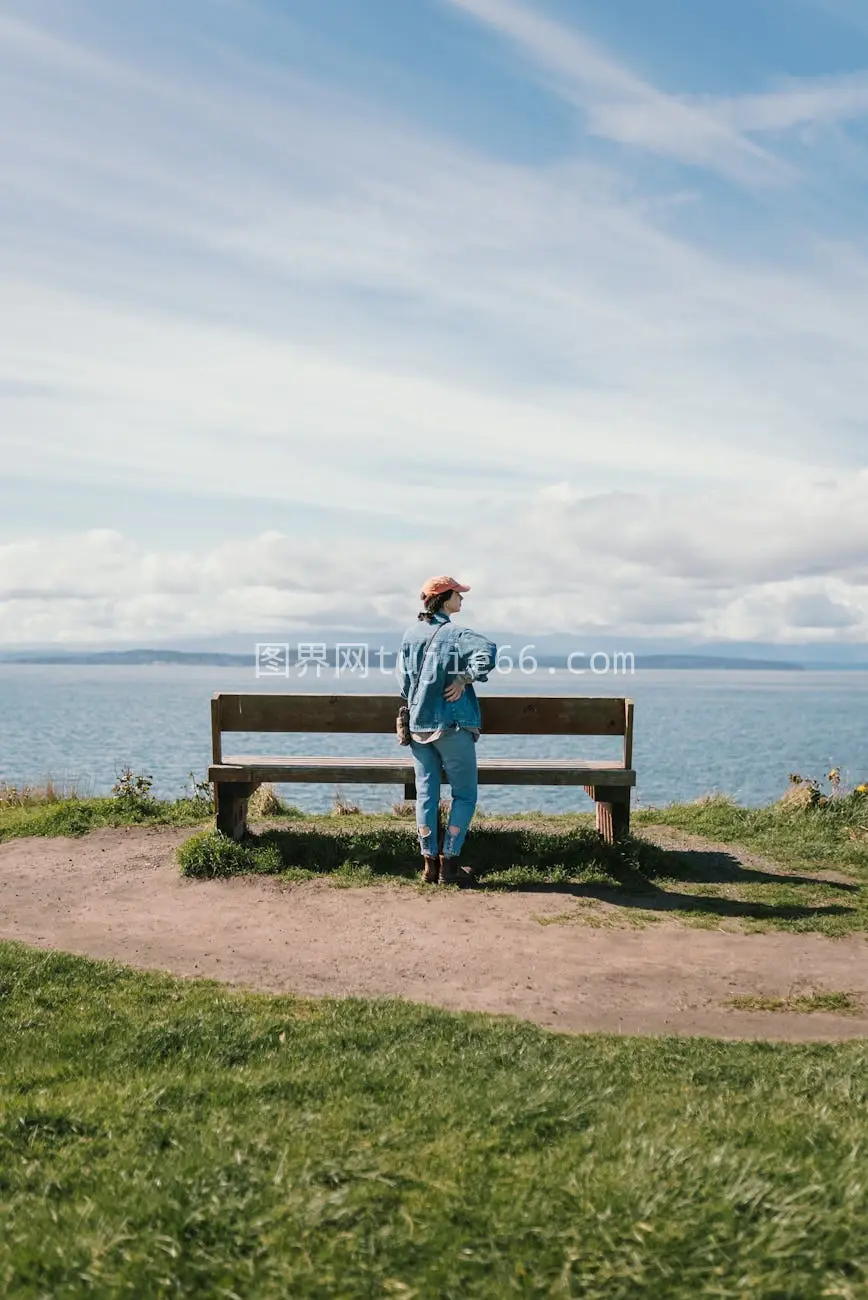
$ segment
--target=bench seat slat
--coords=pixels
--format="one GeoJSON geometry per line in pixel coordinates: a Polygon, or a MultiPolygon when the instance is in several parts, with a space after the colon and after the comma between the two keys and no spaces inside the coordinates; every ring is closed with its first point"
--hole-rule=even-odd
{"type": "MultiPolygon", "coordinates": [[[[413,760],[387,757],[360,757],[240,755],[224,757],[223,762],[209,766],[208,779],[217,782],[271,782],[278,783],[331,781],[353,783],[383,783],[405,785],[414,782],[413,760]]],[[[614,760],[528,759],[485,758],[478,761],[479,784],[566,785],[635,786],[637,773],[614,760]]]]}

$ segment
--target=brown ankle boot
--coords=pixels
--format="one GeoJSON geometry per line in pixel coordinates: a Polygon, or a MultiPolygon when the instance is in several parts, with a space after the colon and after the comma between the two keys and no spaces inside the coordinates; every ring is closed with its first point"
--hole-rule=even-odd
{"type": "Polygon", "coordinates": [[[461,888],[470,888],[477,884],[477,878],[472,869],[466,866],[462,866],[456,857],[445,858],[440,854],[440,861],[439,883],[444,884],[456,884],[461,888]]]}
{"type": "Polygon", "coordinates": [[[456,859],[452,857],[445,857],[441,854],[439,857],[439,884],[458,884],[460,875],[459,868],[456,859]]]}
{"type": "Polygon", "coordinates": [[[437,856],[430,856],[424,855],[423,862],[422,880],[426,883],[438,883],[439,877],[439,862],[437,856]]]}

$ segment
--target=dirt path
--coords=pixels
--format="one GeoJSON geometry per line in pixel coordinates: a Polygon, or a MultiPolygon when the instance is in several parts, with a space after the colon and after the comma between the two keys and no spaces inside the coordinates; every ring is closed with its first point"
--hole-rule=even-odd
{"type": "Polygon", "coordinates": [[[172,852],[190,831],[158,828],[97,831],[81,839],[22,839],[0,845],[0,937],[171,972],[183,976],[206,976],[249,987],[309,995],[395,995],[452,1008],[507,1013],[565,1031],[706,1034],[728,1038],[835,1039],[868,1035],[868,1015],[745,1013],[721,1004],[742,993],[781,996],[805,990],[847,990],[862,994],[868,1008],[868,941],[858,936],[834,941],[821,936],[780,933],[749,935],[688,928],[665,922],[637,931],[539,922],[573,907],[564,895],[443,891],[391,886],[341,889],[321,880],[293,886],[256,878],[203,883],[182,880],[172,852]]]}

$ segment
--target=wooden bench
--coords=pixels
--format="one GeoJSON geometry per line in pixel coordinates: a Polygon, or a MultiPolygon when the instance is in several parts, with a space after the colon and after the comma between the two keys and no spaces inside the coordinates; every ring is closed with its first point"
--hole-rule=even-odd
{"type": "MultiPolygon", "coordinates": [[[[207,776],[214,783],[217,829],[238,840],[246,833],[248,797],[263,783],[378,783],[403,785],[406,799],[416,798],[414,771],[410,749],[400,747],[394,737],[398,701],[394,695],[256,694],[215,693],[211,702],[213,760],[207,776]],[[223,755],[222,738],[224,732],[267,733],[390,733],[388,757],[223,755]]],[[[632,765],[633,701],[625,698],[484,696],[481,700],[483,737],[479,765],[479,784],[582,786],[596,803],[596,828],[609,843],[629,834],[630,793],[637,780],[632,765]],[[529,758],[485,758],[484,734],[607,736],[623,737],[621,760],[529,758]]]]}

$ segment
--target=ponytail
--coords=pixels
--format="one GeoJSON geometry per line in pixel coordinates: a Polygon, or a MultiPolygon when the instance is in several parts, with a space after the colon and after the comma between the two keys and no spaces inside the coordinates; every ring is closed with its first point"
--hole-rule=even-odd
{"type": "Polygon", "coordinates": [[[449,590],[430,597],[424,601],[424,609],[417,614],[417,620],[431,622],[434,616],[440,612],[443,606],[453,594],[453,590],[449,590]]]}

